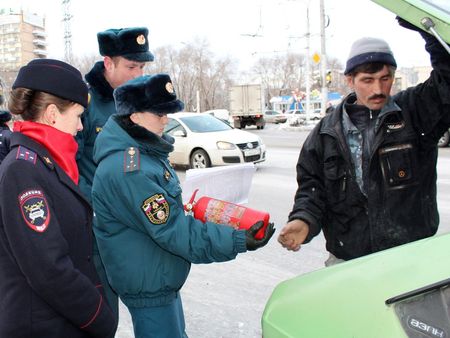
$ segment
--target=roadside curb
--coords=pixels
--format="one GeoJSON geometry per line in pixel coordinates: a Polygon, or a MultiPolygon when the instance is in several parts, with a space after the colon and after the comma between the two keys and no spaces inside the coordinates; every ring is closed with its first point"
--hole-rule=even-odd
{"type": "Polygon", "coordinates": [[[309,131],[313,130],[316,125],[316,123],[312,124],[296,126],[291,126],[287,123],[285,123],[280,125],[279,124],[279,129],[280,129],[288,131],[309,131]]]}

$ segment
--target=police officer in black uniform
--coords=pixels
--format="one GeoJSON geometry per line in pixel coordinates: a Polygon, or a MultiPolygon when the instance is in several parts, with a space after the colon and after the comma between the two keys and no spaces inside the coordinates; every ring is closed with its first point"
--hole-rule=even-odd
{"type": "MultiPolygon", "coordinates": [[[[9,139],[11,132],[7,123],[11,120],[11,115],[8,111],[0,110],[0,164],[9,151],[9,139]]],[[[3,95],[0,94],[0,106],[3,102],[3,95]]]]}
{"type": "Polygon", "coordinates": [[[88,102],[88,90],[78,70],[61,61],[48,59],[37,59],[22,67],[14,84],[9,103],[9,109],[12,114],[21,115],[24,121],[15,121],[10,141],[11,149],[0,167],[0,337],[43,337],[48,338],[113,337],[118,323],[107,304],[91,258],[93,243],[91,224],[92,209],[78,188],[78,173],[75,157],[77,146],[74,136],[82,127],[80,117],[88,102]]]}
{"type": "MultiPolygon", "coordinates": [[[[0,163],[1,163],[3,159],[9,151],[9,137],[11,132],[9,127],[7,123],[11,120],[11,115],[8,111],[0,110],[0,163]]],[[[0,107],[4,102],[3,87],[0,80],[0,107]]]]}

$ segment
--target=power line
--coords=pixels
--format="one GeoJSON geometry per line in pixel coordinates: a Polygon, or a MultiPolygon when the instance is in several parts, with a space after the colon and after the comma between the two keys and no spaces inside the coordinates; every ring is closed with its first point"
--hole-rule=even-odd
{"type": "Polygon", "coordinates": [[[64,58],[66,62],[71,63],[72,59],[72,38],[71,23],[71,19],[74,17],[71,15],[70,8],[70,0],[62,0],[63,19],[62,20],[64,23],[64,58]]]}

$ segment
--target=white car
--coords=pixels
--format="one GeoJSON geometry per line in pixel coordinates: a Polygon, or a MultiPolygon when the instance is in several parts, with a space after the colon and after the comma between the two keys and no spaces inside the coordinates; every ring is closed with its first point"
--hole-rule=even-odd
{"type": "MultiPolygon", "coordinates": [[[[303,110],[290,110],[285,113],[287,117],[288,121],[290,125],[298,125],[305,124],[306,118],[306,112],[303,110]]],[[[310,121],[319,121],[322,117],[320,113],[320,110],[316,110],[312,112],[310,112],[309,117],[310,121]]]]}
{"type": "Polygon", "coordinates": [[[265,155],[266,149],[260,137],[249,132],[232,128],[231,126],[217,118],[208,114],[188,113],[182,113],[168,114],[169,122],[165,128],[165,132],[175,138],[174,151],[170,153],[169,159],[172,164],[186,166],[193,168],[204,168],[215,166],[228,165],[249,162],[257,163],[265,160],[265,155]]]}

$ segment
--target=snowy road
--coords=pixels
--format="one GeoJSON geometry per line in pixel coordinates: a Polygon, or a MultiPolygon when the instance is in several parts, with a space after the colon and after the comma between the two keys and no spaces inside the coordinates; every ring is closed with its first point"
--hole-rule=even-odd
{"type": "MultiPolygon", "coordinates": [[[[237,259],[226,263],[202,265],[193,265],[189,278],[182,290],[182,295],[186,319],[187,331],[190,338],[252,338],[261,337],[261,328],[260,321],[264,306],[274,287],[283,280],[321,268],[326,257],[323,236],[316,238],[297,253],[288,252],[279,245],[276,240],[278,232],[285,223],[293,202],[293,197],[296,189],[295,166],[301,144],[308,132],[282,131],[273,126],[262,130],[249,130],[261,136],[268,147],[267,161],[259,165],[254,177],[248,207],[269,211],[277,229],[273,239],[264,249],[239,255],[237,259]]],[[[450,232],[450,148],[440,150],[438,169],[439,176],[438,185],[438,197],[441,216],[441,224],[440,232],[450,232]]],[[[120,323],[116,338],[133,338],[131,321],[126,308],[121,306],[120,323]]],[[[179,171],[180,180],[184,178],[184,171],[179,171]]]]}

